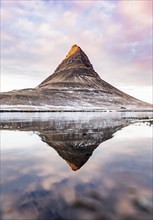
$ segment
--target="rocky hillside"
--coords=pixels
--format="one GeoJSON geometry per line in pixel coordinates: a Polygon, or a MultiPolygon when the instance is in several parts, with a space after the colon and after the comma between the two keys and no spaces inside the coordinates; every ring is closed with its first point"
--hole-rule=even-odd
{"type": "Polygon", "coordinates": [[[57,68],[53,74],[51,75],[35,88],[32,89],[14,90],[10,92],[1,93],[0,102],[1,100],[1,109],[4,110],[18,109],[19,110],[62,110],[74,110],[72,111],[81,110],[117,110],[121,109],[136,110],[143,110],[152,109],[152,105],[139,100],[124,93],[103,80],[99,76],[94,70],[93,67],[88,58],[81,48],[74,44],[66,57],[57,68]]]}

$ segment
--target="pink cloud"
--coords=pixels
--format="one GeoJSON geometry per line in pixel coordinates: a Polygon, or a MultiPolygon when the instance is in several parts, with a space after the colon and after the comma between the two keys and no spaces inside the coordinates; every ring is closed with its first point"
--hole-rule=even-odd
{"type": "Polygon", "coordinates": [[[141,24],[142,27],[147,26],[145,27],[152,25],[152,1],[148,0],[143,0],[139,1],[135,0],[131,1],[126,1],[122,0],[124,1],[120,1],[119,6],[119,10],[123,18],[125,19],[126,23],[137,24],[141,24]]]}
{"type": "Polygon", "coordinates": [[[88,8],[86,7],[90,7],[94,5],[93,4],[96,2],[93,0],[88,0],[84,1],[76,1],[72,2],[73,10],[77,10],[78,11],[83,10],[88,8]]]}
{"type": "Polygon", "coordinates": [[[72,44],[78,44],[85,52],[88,56],[95,69],[103,79],[113,84],[119,81],[134,84],[150,84],[151,56],[149,49],[152,43],[150,40],[152,26],[150,25],[151,17],[151,9],[149,1],[123,1],[73,1],[68,4],[66,0],[61,3],[54,1],[30,1],[30,3],[26,1],[13,1],[13,0],[2,6],[2,11],[3,37],[1,40],[4,46],[2,59],[5,60],[3,74],[13,75],[15,73],[21,74],[21,70],[15,69],[13,73],[9,66],[20,66],[25,72],[26,77],[30,77],[39,71],[40,81],[52,73],[65,56],[72,44]]]}

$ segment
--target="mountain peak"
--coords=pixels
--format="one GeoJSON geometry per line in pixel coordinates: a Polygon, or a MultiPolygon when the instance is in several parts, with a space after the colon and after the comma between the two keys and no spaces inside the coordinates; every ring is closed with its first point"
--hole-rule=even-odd
{"type": "Polygon", "coordinates": [[[76,69],[80,68],[93,69],[93,67],[89,60],[87,56],[80,47],[75,44],[75,45],[72,46],[69,52],[65,58],[57,68],[55,71],[56,72],[57,72],[67,69],[74,68],[78,68],[76,69]]]}
{"type": "Polygon", "coordinates": [[[75,45],[72,46],[71,49],[65,59],[67,59],[77,52],[81,50],[81,48],[75,44],[75,45]]]}

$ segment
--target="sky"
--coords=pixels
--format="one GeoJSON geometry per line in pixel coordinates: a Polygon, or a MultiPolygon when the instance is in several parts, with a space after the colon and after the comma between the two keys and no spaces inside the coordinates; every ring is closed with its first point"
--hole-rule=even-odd
{"type": "Polygon", "coordinates": [[[46,0],[1,0],[1,92],[16,89],[35,87],[55,71],[56,68],[66,56],[72,45],[77,44],[87,55],[93,66],[95,71],[99,74],[102,79],[125,92],[137,98],[147,102],[153,103],[152,90],[153,83],[152,74],[152,48],[153,44],[152,39],[152,25],[153,21],[152,8],[153,0],[104,0],[100,1],[96,0],[91,1],[85,0],[76,1],[74,0],[56,0],[52,1],[46,0]]]}

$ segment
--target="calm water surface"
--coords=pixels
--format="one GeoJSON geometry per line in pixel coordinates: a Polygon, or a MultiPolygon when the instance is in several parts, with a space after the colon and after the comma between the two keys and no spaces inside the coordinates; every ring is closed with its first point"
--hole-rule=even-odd
{"type": "MultiPolygon", "coordinates": [[[[10,113],[2,113],[0,126],[1,130],[1,172],[0,185],[1,205],[0,212],[2,220],[65,220],[69,219],[76,220],[109,220],[131,219],[148,220],[152,219],[153,203],[152,199],[153,195],[152,190],[153,185],[152,172],[153,161],[152,154],[152,137],[153,125],[152,120],[146,120],[146,113],[102,113],[97,113],[10,113]],[[144,120],[137,120],[142,117],[144,120]]],[[[152,113],[148,113],[149,118],[152,113]]]]}

